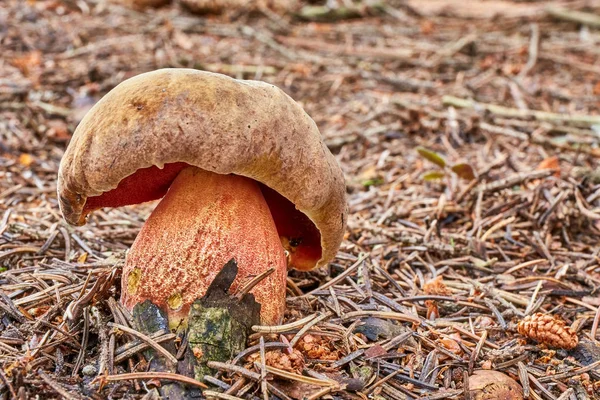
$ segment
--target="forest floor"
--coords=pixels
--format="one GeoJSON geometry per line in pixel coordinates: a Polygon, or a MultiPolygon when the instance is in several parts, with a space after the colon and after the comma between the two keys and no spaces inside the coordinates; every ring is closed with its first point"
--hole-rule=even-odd
{"type": "MultiPolygon", "coordinates": [[[[265,9],[214,16],[195,16],[176,4],[158,9],[136,10],[101,0],[0,1],[0,398],[157,398],[157,388],[169,381],[166,376],[146,377],[148,343],[109,323],[129,324],[118,303],[120,271],[126,254],[153,205],[97,211],[84,227],[72,228],[62,220],[55,195],[58,164],[73,131],[87,110],[118,83],[139,73],[165,67],[195,68],[274,83],[299,102],[315,121],[346,174],[350,212],[347,234],[336,259],[325,269],[305,273],[291,272],[285,324],[306,318],[302,326],[263,335],[267,354],[260,356],[259,333],[253,336],[242,358],[223,364],[204,394],[214,398],[264,398],[265,390],[282,398],[475,399],[475,393],[463,390],[483,371],[494,370],[516,380],[530,399],[600,399],[600,244],[600,4],[596,1],[470,1],[389,1],[386,7],[361,7],[355,20],[309,21],[265,9]],[[560,6],[586,13],[573,16],[560,6]]],[[[171,332],[158,332],[153,341],[186,343],[171,332]]]]}

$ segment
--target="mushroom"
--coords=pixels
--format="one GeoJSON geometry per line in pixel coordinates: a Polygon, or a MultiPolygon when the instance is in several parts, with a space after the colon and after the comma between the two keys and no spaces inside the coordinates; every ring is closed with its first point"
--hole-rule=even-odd
{"type": "Polygon", "coordinates": [[[60,208],[66,221],[74,225],[83,225],[92,211],[105,207],[117,207],[162,199],[144,225],[127,255],[123,271],[121,301],[129,310],[148,299],[165,312],[172,327],[184,322],[192,303],[202,296],[221,268],[233,257],[238,263],[238,274],[229,292],[234,292],[262,273],[275,270],[250,291],[261,306],[260,323],[279,324],[284,314],[287,268],[307,270],[324,265],[334,257],[343,237],[347,214],[344,177],[334,157],[323,142],[314,122],[297,103],[275,86],[261,82],[236,80],[223,75],[187,69],[162,69],[133,77],[121,83],[100,100],[88,113],[77,128],[61,162],[58,175],[58,193],[60,208]]]}
{"type": "Polygon", "coordinates": [[[470,398],[474,400],[523,400],[523,389],[517,382],[505,374],[498,371],[488,370],[476,370],[469,378],[469,390],[470,398]]]}

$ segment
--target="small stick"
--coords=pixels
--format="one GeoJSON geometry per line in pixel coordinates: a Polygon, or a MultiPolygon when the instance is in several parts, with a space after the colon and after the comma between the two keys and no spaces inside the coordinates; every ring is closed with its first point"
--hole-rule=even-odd
{"type": "MultiPolygon", "coordinates": [[[[130,346],[123,350],[118,353],[114,359],[114,363],[118,364],[131,357],[132,357],[139,352],[151,346],[145,342],[134,344],[130,346]]],[[[168,333],[159,335],[154,339],[157,344],[170,340],[175,339],[176,335],[172,333],[168,333]]]]}
{"type": "Polygon", "coordinates": [[[208,367],[213,369],[229,371],[229,372],[236,373],[254,381],[260,381],[260,375],[245,368],[228,363],[219,362],[215,361],[209,361],[207,364],[208,367]]]}
{"type": "Polygon", "coordinates": [[[542,179],[547,177],[555,173],[555,170],[547,169],[538,171],[526,172],[513,174],[504,179],[499,180],[491,183],[480,186],[477,192],[481,191],[485,193],[498,191],[509,188],[518,184],[531,180],[538,179],[542,179]]]}
{"type": "Polygon", "coordinates": [[[480,241],[485,242],[492,233],[510,224],[516,220],[516,216],[512,216],[512,217],[502,220],[495,224],[491,227],[482,235],[480,241]]]}
{"type": "Polygon", "coordinates": [[[201,393],[208,399],[215,398],[215,399],[230,400],[243,400],[242,398],[235,396],[223,393],[212,391],[206,390],[201,393]]]}
{"type": "Polygon", "coordinates": [[[319,287],[303,295],[297,297],[306,297],[336,284],[342,281],[356,269],[361,265],[361,263],[370,255],[367,253],[361,255],[355,263],[349,267],[342,273],[335,278],[331,280],[319,287]]]}
{"type": "Polygon", "coordinates": [[[39,377],[49,386],[56,392],[61,395],[62,398],[69,400],[77,400],[82,398],[77,395],[71,393],[66,390],[57,382],[56,382],[46,374],[40,369],[37,372],[39,377]]]}
{"type": "Polygon", "coordinates": [[[505,127],[501,127],[483,122],[481,122],[479,126],[482,130],[495,134],[502,135],[519,139],[524,141],[529,139],[529,136],[525,133],[509,128],[505,127]]]}
{"type": "Polygon", "coordinates": [[[265,366],[266,370],[270,373],[277,376],[287,379],[314,385],[319,386],[338,386],[338,382],[331,380],[326,380],[309,377],[290,372],[284,370],[269,366],[265,366]]]}
{"type": "Polygon", "coordinates": [[[524,315],[529,315],[533,310],[534,305],[538,294],[543,284],[543,280],[539,280],[537,285],[533,292],[529,302],[524,313],[526,314],[524,315]]]}
{"type": "Polygon", "coordinates": [[[524,398],[529,398],[530,392],[530,387],[529,383],[528,372],[525,365],[524,366],[523,362],[519,361],[517,364],[518,368],[519,377],[523,390],[523,394],[524,398]]]}
{"type": "Polygon", "coordinates": [[[247,294],[260,282],[267,277],[272,274],[275,270],[274,268],[270,268],[253,278],[237,291],[238,292],[234,295],[239,301],[247,294]]]}
{"type": "Polygon", "coordinates": [[[89,315],[87,307],[83,311],[84,326],[82,336],[82,341],[80,350],[74,367],[72,371],[72,377],[76,377],[80,368],[83,363],[84,358],[87,347],[89,335],[89,315]]]}
{"type": "Polygon", "coordinates": [[[472,374],[475,363],[483,346],[485,343],[488,335],[488,331],[487,330],[482,332],[482,334],[475,348],[472,352],[469,361],[468,368],[469,374],[472,374]]]}
{"type": "Polygon", "coordinates": [[[586,25],[593,27],[600,27],[600,16],[590,13],[572,10],[569,10],[564,8],[552,7],[547,10],[548,14],[557,19],[576,23],[586,25]]]}
{"type": "Polygon", "coordinates": [[[321,398],[325,395],[339,389],[334,386],[330,386],[322,389],[318,391],[306,398],[306,400],[316,400],[321,398]]]}
{"type": "Polygon", "coordinates": [[[558,400],[566,400],[570,398],[574,393],[574,389],[573,388],[569,388],[556,399],[558,400]]]}
{"type": "Polygon", "coordinates": [[[238,394],[238,393],[247,383],[247,382],[246,378],[242,377],[241,378],[236,380],[224,393],[228,395],[233,395],[238,394]]]}
{"type": "Polygon", "coordinates": [[[591,335],[592,340],[596,340],[598,328],[600,321],[600,306],[598,306],[592,326],[590,332],[590,337],[591,335]]]}
{"type": "MultiPolygon", "coordinates": [[[[471,337],[472,339],[479,340],[482,338],[456,325],[453,325],[452,328],[460,333],[465,335],[471,337]]],[[[485,344],[494,349],[498,349],[501,347],[500,346],[492,342],[485,340],[485,344]]]]}
{"type": "Polygon", "coordinates": [[[132,372],[134,373],[129,373],[114,375],[101,376],[95,379],[93,382],[98,380],[111,382],[123,380],[150,379],[161,379],[175,381],[204,389],[208,389],[208,386],[201,382],[189,377],[173,373],[165,372],[132,372]]]}
{"type": "Polygon", "coordinates": [[[442,97],[442,103],[446,106],[450,105],[461,108],[478,109],[483,109],[500,116],[520,118],[534,118],[540,121],[564,122],[581,123],[591,125],[600,124],[600,116],[595,116],[578,114],[570,115],[560,114],[535,110],[523,110],[491,104],[477,102],[472,100],[464,99],[448,95],[442,97]]]}
{"type": "Polygon", "coordinates": [[[9,209],[5,211],[1,220],[0,221],[0,235],[2,235],[8,226],[8,222],[10,215],[13,210],[14,209],[9,208],[9,209]]]}
{"type": "Polygon", "coordinates": [[[352,312],[346,313],[342,319],[345,320],[351,319],[355,317],[368,316],[373,317],[386,318],[390,319],[403,321],[407,322],[411,322],[415,324],[420,324],[421,320],[417,317],[402,313],[395,312],[375,311],[356,311],[352,312]]]}
{"type": "Polygon", "coordinates": [[[393,372],[381,379],[376,382],[368,388],[363,391],[362,393],[366,395],[369,395],[374,389],[383,384],[398,374],[402,371],[401,369],[397,369],[397,370],[393,372]]]}
{"type": "Polygon", "coordinates": [[[303,326],[307,323],[314,319],[317,315],[317,313],[310,315],[297,321],[286,324],[285,325],[269,326],[254,325],[251,329],[255,332],[264,333],[276,333],[285,332],[303,326]]]}
{"type": "Polygon", "coordinates": [[[0,368],[0,380],[8,387],[13,399],[17,399],[17,395],[12,384],[8,379],[5,374],[2,368],[0,368]]]}
{"type": "Polygon", "coordinates": [[[464,395],[464,399],[467,400],[471,400],[471,392],[469,389],[469,375],[468,371],[464,371],[463,374],[463,379],[464,395]]]}
{"type": "Polygon", "coordinates": [[[529,57],[527,63],[518,75],[519,79],[525,77],[534,67],[537,61],[538,57],[540,41],[540,34],[538,25],[535,23],[530,24],[531,32],[531,36],[529,48],[529,57]]]}
{"type": "Polygon", "coordinates": [[[332,314],[331,312],[327,312],[314,319],[310,322],[305,325],[293,338],[290,342],[290,347],[294,347],[301,338],[314,326],[325,319],[331,316],[332,314]]]}
{"type": "Polygon", "coordinates": [[[260,368],[261,374],[261,390],[264,400],[269,400],[269,396],[267,387],[266,374],[266,364],[265,345],[264,338],[261,336],[259,340],[260,350],[261,370],[260,368]]]}
{"type": "Polygon", "coordinates": [[[121,330],[132,335],[145,342],[155,350],[166,358],[167,360],[173,364],[177,364],[177,359],[173,355],[151,338],[146,335],[128,327],[123,325],[117,324],[109,321],[108,326],[121,330]]]}
{"type": "Polygon", "coordinates": [[[20,323],[25,323],[25,317],[16,307],[13,302],[4,292],[5,291],[0,290],[0,298],[4,301],[0,301],[0,309],[11,316],[15,320],[20,323]]]}
{"type": "Polygon", "coordinates": [[[227,390],[232,387],[232,386],[218,379],[208,375],[203,376],[203,380],[209,383],[214,386],[216,386],[224,390],[227,390]]]}

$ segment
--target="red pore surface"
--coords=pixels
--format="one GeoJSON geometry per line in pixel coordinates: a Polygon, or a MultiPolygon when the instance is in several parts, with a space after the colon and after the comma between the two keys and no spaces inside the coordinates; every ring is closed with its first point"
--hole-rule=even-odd
{"type": "Polygon", "coordinates": [[[233,175],[220,175],[193,167],[188,167],[181,171],[164,197],[141,229],[127,256],[123,272],[121,301],[129,309],[146,300],[150,300],[166,312],[171,326],[175,326],[188,314],[191,303],[203,296],[217,274],[232,257],[238,263],[238,274],[230,290],[231,294],[253,278],[271,268],[275,271],[260,282],[251,290],[261,307],[261,323],[266,324],[277,324],[281,322],[284,313],[287,270],[285,257],[275,225],[267,204],[257,183],[249,178],[233,175]]]}
{"type": "MultiPolygon", "coordinates": [[[[288,267],[303,270],[309,270],[313,268],[321,257],[321,237],[319,231],[306,215],[296,209],[292,203],[275,191],[261,184],[261,188],[275,222],[282,244],[289,254],[288,259],[288,267]]],[[[98,196],[88,198],[84,208],[84,214],[103,207],[117,207],[141,203],[162,198],[179,172],[190,165],[184,163],[166,164],[162,170],[155,166],[138,170],[136,173],[122,180],[117,188],[98,196]]]]}

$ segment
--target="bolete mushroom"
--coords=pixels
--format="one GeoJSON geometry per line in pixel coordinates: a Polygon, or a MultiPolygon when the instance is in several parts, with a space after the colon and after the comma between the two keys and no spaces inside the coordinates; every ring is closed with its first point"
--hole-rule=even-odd
{"type": "Polygon", "coordinates": [[[59,204],[64,217],[70,224],[83,225],[91,212],[102,207],[117,207],[162,199],[142,228],[127,256],[123,270],[121,302],[129,309],[148,299],[167,314],[170,326],[175,326],[185,319],[192,303],[203,294],[221,268],[233,257],[238,263],[238,275],[231,288],[233,292],[254,277],[272,268],[273,272],[250,291],[261,305],[260,319],[262,324],[277,324],[283,319],[287,268],[307,270],[326,264],[334,257],[342,240],[347,214],[344,177],[334,157],[323,142],[314,122],[297,103],[275,86],[261,82],[236,80],[223,75],[187,69],[162,69],[133,77],[119,84],[93,107],[78,126],[61,162],[58,177],[59,204]]]}

